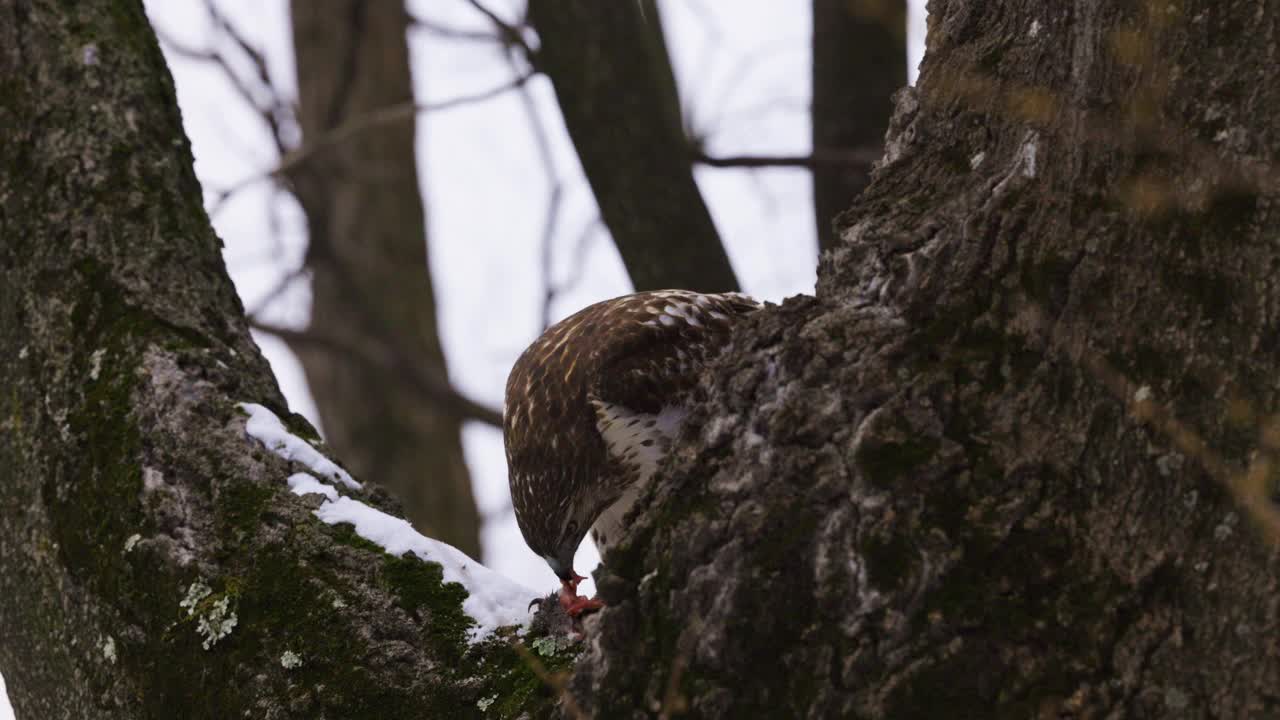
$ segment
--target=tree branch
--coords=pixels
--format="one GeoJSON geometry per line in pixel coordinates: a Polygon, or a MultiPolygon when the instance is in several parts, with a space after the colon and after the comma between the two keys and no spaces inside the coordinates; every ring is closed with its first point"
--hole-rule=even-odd
{"type": "Polygon", "coordinates": [[[392,373],[405,380],[422,395],[431,407],[462,420],[475,420],[501,429],[502,423],[501,412],[474,401],[455,390],[447,380],[426,375],[393,350],[375,348],[367,345],[357,345],[306,330],[299,330],[266,323],[251,318],[249,324],[251,328],[275,336],[288,343],[319,348],[357,361],[379,371],[392,373]]]}
{"type": "Polygon", "coordinates": [[[866,149],[845,150],[823,149],[808,155],[785,156],[749,155],[714,156],[700,150],[693,150],[691,154],[695,162],[717,168],[796,168],[811,169],[829,167],[859,168],[869,170],[873,164],[880,159],[882,152],[879,148],[864,148],[866,149]]]}

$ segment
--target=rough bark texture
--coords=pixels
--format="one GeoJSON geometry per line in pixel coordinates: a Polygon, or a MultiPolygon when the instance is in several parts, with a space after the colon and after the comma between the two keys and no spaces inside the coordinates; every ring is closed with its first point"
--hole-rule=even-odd
{"type": "Polygon", "coordinates": [[[657,485],[629,543],[607,558],[598,585],[608,606],[593,623],[594,644],[578,663],[571,691],[595,717],[638,717],[681,696],[692,717],[1268,718],[1280,715],[1280,600],[1274,539],[1264,539],[1204,464],[1135,416],[1147,396],[1166,407],[1237,471],[1263,451],[1258,424],[1277,410],[1279,299],[1275,165],[1280,144],[1280,85],[1274,82],[1280,7],[1276,2],[934,1],[929,46],[918,89],[899,95],[885,163],[843,227],[842,244],[820,267],[817,298],[794,300],[760,315],[713,377],[701,427],[669,479],[657,485]]]}
{"type": "MultiPolygon", "coordinates": [[[[1145,3],[954,0],[933,3],[930,49],[918,89],[900,94],[882,167],[819,272],[818,294],[755,315],[707,384],[708,400],[626,541],[597,578],[608,607],[586,625],[590,641],[570,687],[576,705],[595,718],[627,718],[685,709],[689,717],[1269,718],[1280,712],[1279,593],[1274,538],[1265,541],[1202,461],[1212,451],[1231,469],[1267,453],[1257,428],[1278,406],[1276,147],[1280,147],[1280,87],[1272,81],[1280,8],[1272,1],[1145,3]],[[1136,398],[1154,398],[1205,444],[1156,431],[1136,398]]],[[[0,0],[0,125],[12,134],[0,148],[0,338],[11,351],[0,355],[0,667],[21,717],[426,717],[481,716],[543,715],[551,709],[529,669],[498,643],[463,652],[457,587],[440,587],[436,566],[385,557],[343,529],[320,525],[281,484],[291,468],[246,439],[235,401],[282,402],[247,335],[203,211],[162,60],[137,3],[0,0]],[[234,605],[240,625],[207,652],[177,604],[197,577],[234,605]],[[301,654],[303,667],[282,668],[284,649],[301,654]]]]}
{"type": "MultiPolygon", "coordinates": [[[[439,566],[389,556],[353,535],[349,525],[323,526],[310,513],[316,501],[291,495],[284,480],[295,469],[246,437],[238,401],[261,402],[288,416],[277,388],[250,337],[204,210],[167,70],[139,2],[2,1],[0,11],[0,269],[0,514],[0,667],[19,718],[365,718],[482,716],[476,700],[494,696],[488,717],[545,716],[551,708],[541,683],[502,640],[467,649],[459,586],[441,586],[439,566]],[[199,579],[211,588],[205,604],[225,601],[239,622],[228,636],[205,651],[195,623],[178,604],[199,579]],[[286,650],[301,657],[301,667],[281,666],[286,650]]],[[[293,417],[294,432],[314,437],[304,421],[293,417]]]]}
{"type": "MultiPolygon", "coordinates": [[[[893,106],[892,95],[907,83],[906,34],[907,9],[905,0],[814,0],[812,4],[812,98],[811,117],[812,143],[815,154],[874,150],[882,145],[893,106]]],[[[813,171],[815,217],[819,247],[822,252],[834,248],[839,240],[834,218],[848,209],[870,180],[870,165],[849,164],[818,164],[813,171]]]]}
{"type": "MultiPolygon", "coordinates": [[[[436,307],[427,258],[427,234],[416,166],[415,121],[393,123],[318,152],[290,176],[307,217],[311,244],[307,262],[312,275],[312,313],[309,331],[345,346],[396,347],[426,372],[444,379],[448,373],[437,330],[436,307]]],[[[425,403],[408,378],[389,375],[330,347],[294,343],[318,408],[326,438],[356,473],[390,488],[418,529],[479,557],[479,521],[460,441],[460,421],[440,407],[425,403]]],[[[299,86],[299,118],[305,142],[355,118],[413,99],[404,7],[397,1],[340,0],[291,3],[299,86]]]]}
{"type": "Polygon", "coordinates": [[[738,290],[738,283],[693,176],[688,143],[683,132],[672,73],[660,42],[656,11],[646,18],[638,1],[600,2],[593,0],[529,0],[529,14],[541,42],[536,65],[551,78],[566,125],[596,200],[636,290],[679,288],[710,292],[738,290]]]}

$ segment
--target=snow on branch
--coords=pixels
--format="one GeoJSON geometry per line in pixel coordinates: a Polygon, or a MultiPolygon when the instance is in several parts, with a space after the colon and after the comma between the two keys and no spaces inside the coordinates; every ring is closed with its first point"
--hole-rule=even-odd
{"type": "MultiPolygon", "coordinates": [[[[531,618],[528,609],[530,599],[540,594],[518,584],[478,563],[456,548],[418,533],[406,520],[392,516],[357,500],[341,495],[335,487],[307,473],[296,473],[287,478],[291,491],[298,495],[319,494],[327,498],[314,513],[319,520],[330,525],[350,523],[359,536],[380,546],[390,554],[399,557],[411,552],[421,560],[439,564],[443,571],[443,582],[459,584],[469,593],[461,608],[476,624],[468,631],[468,640],[473,643],[484,640],[500,627],[513,626],[524,629],[531,618]]],[[[351,489],[359,489],[361,484],[304,440],[289,432],[274,413],[263,406],[252,403],[242,403],[238,406],[250,415],[245,427],[247,434],[284,459],[301,463],[325,478],[338,480],[351,489]]]]}

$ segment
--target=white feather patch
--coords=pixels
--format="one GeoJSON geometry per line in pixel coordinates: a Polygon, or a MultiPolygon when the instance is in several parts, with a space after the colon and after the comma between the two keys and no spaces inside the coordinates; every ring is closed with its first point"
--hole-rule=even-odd
{"type": "Polygon", "coordinates": [[[638,413],[623,406],[603,401],[593,397],[591,401],[596,414],[598,428],[611,456],[637,471],[640,483],[646,482],[656,471],[659,464],[665,456],[687,413],[683,407],[674,406],[663,408],[658,414],[638,413]]]}

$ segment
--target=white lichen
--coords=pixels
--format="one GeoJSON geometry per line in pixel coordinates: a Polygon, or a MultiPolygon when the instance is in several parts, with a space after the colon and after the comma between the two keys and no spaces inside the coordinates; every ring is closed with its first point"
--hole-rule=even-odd
{"type": "Polygon", "coordinates": [[[1233,534],[1235,525],[1238,519],[1235,513],[1233,512],[1227,514],[1222,523],[1218,524],[1214,529],[1213,533],[1215,540],[1220,542],[1226,540],[1233,534]]]}
{"type": "Polygon", "coordinates": [[[202,647],[207,650],[232,632],[238,623],[238,617],[230,607],[230,599],[226,594],[213,602],[204,602],[213,594],[211,589],[202,579],[198,579],[188,588],[186,596],[178,605],[187,611],[187,616],[197,618],[197,633],[203,638],[202,647]]]}
{"type": "Polygon", "coordinates": [[[190,585],[183,600],[179,604],[180,608],[186,609],[188,617],[194,615],[197,607],[202,600],[210,595],[212,591],[210,587],[204,583],[202,579],[198,579],[190,585]]]}
{"type": "Polygon", "coordinates": [[[280,660],[282,666],[286,669],[294,669],[303,665],[302,657],[290,650],[287,650],[282,653],[280,660]]]}
{"type": "Polygon", "coordinates": [[[976,170],[985,160],[985,151],[980,151],[970,158],[969,162],[971,170],[976,170]]]}
{"type": "Polygon", "coordinates": [[[141,539],[141,535],[137,533],[134,533],[125,540],[124,547],[124,553],[127,554],[133,550],[141,539]]]}
{"type": "Polygon", "coordinates": [[[1133,399],[1135,403],[1142,403],[1151,400],[1153,396],[1153,392],[1150,386],[1142,385],[1134,394],[1133,399]]]}
{"type": "Polygon", "coordinates": [[[1038,133],[1031,132],[1021,148],[1021,158],[1023,165],[1023,173],[1026,178],[1036,178],[1038,170],[1037,164],[1038,148],[1038,133]]]}
{"type": "Polygon", "coordinates": [[[239,621],[234,611],[229,610],[229,598],[224,596],[210,606],[208,613],[201,616],[196,631],[205,639],[202,646],[206,651],[220,640],[230,634],[239,621]]]}
{"type": "Polygon", "coordinates": [[[1029,29],[1028,35],[1032,38],[1036,38],[1039,34],[1042,27],[1038,19],[1034,19],[1029,29]]]}
{"type": "Polygon", "coordinates": [[[101,370],[102,361],[106,351],[104,347],[93,352],[90,358],[90,370],[89,375],[91,380],[96,381],[99,377],[101,370]]]}
{"type": "Polygon", "coordinates": [[[549,636],[538,638],[532,641],[531,646],[536,653],[544,657],[554,657],[559,651],[568,647],[566,639],[566,644],[561,644],[557,638],[549,636]]]}
{"type": "Polygon", "coordinates": [[[114,638],[109,635],[99,641],[99,648],[106,660],[113,665],[117,662],[117,652],[114,638]]]}
{"type": "Polygon", "coordinates": [[[342,598],[335,598],[332,603],[332,607],[335,609],[341,609],[346,607],[347,605],[342,598]]]}
{"type": "Polygon", "coordinates": [[[496,694],[491,696],[477,700],[476,705],[481,712],[485,712],[496,701],[498,696],[496,694]]]}

